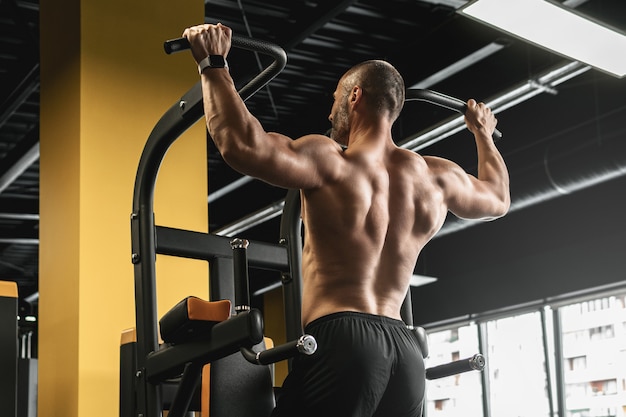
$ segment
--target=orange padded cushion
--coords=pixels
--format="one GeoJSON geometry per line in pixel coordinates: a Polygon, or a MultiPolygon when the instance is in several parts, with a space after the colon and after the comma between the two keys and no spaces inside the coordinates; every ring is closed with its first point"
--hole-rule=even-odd
{"type": "Polygon", "coordinates": [[[219,322],[226,320],[230,317],[231,307],[231,303],[229,300],[207,301],[194,297],[189,297],[187,304],[188,316],[189,320],[199,320],[219,322]]]}
{"type": "Polygon", "coordinates": [[[165,314],[159,322],[161,338],[167,343],[183,343],[191,341],[205,340],[209,340],[211,336],[211,330],[214,325],[229,318],[231,311],[231,303],[229,300],[211,301],[206,301],[196,297],[191,296],[182,300],[165,314]]]}
{"type": "Polygon", "coordinates": [[[15,298],[19,297],[18,296],[18,290],[17,283],[12,281],[0,281],[0,297],[15,298]]]}

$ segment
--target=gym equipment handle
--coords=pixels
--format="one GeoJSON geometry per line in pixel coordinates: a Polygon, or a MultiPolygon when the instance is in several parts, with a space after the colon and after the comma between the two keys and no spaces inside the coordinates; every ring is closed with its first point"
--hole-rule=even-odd
{"type": "Polygon", "coordinates": [[[474,370],[482,371],[485,366],[485,357],[481,354],[476,354],[469,358],[459,360],[430,368],[426,369],[426,379],[430,380],[437,379],[457,374],[474,370]]]}
{"type": "MultiPolygon", "coordinates": [[[[164,49],[167,55],[174,53],[190,49],[190,44],[187,38],[182,37],[164,41],[164,49]]],[[[256,49],[257,45],[263,45],[264,41],[259,40],[250,38],[233,35],[231,41],[232,46],[238,48],[255,50],[249,46],[254,45],[256,49]]]]}
{"type": "Polygon", "coordinates": [[[164,41],[164,47],[166,54],[170,54],[188,49],[190,49],[190,44],[187,38],[183,37],[164,41]]]}
{"type": "Polygon", "coordinates": [[[275,363],[287,359],[289,359],[299,354],[303,354],[308,356],[313,354],[317,349],[317,342],[313,336],[306,334],[293,341],[260,352],[256,352],[248,348],[242,348],[241,352],[246,360],[252,364],[265,365],[275,363]]]}
{"type": "Polygon", "coordinates": [[[245,239],[235,238],[230,243],[233,254],[234,278],[234,286],[235,292],[234,296],[235,306],[235,311],[237,314],[241,312],[250,310],[249,281],[247,254],[247,248],[249,244],[249,241],[245,239]]]}
{"type": "MultiPolygon", "coordinates": [[[[241,89],[239,91],[240,97],[245,101],[270,81],[284,69],[287,61],[287,56],[285,51],[279,46],[268,41],[235,35],[231,37],[231,44],[233,48],[242,49],[269,56],[273,58],[273,62],[241,89]]],[[[184,37],[164,41],[164,49],[167,54],[188,50],[190,46],[188,39],[184,37]]]]}
{"type": "MultiPolygon", "coordinates": [[[[467,104],[461,100],[441,93],[426,89],[407,89],[406,92],[405,101],[425,101],[457,112],[464,115],[467,110],[467,104]]],[[[495,142],[502,138],[502,133],[497,129],[494,130],[493,137],[494,142],[495,142]]]]}

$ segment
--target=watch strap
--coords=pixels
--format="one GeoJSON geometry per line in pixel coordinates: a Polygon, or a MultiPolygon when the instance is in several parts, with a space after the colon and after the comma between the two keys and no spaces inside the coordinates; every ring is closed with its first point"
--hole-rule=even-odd
{"type": "Polygon", "coordinates": [[[199,62],[198,67],[199,75],[207,68],[229,68],[226,59],[221,55],[210,55],[205,58],[199,62]]]}

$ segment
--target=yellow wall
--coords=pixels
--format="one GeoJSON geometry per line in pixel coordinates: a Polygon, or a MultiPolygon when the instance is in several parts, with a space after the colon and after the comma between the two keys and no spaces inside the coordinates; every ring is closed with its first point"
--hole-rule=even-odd
{"type": "MultiPolygon", "coordinates": [[[[282,287],[268,292],[264,296],[264,314],[265,334],[273,340],[275,346],[282,344],[287,342],[286,337],[286,327],[285,323],[283,295],[282,287]]],[[[275,363],[274,370],[275,371],[274,380],[275,386],[282,386],[288,372],[288,360],[275,363]]]]}
{"type": "MultiPolygon", "coordinates": [[[[130,259],[130,218],[135,173],[143,146],[156,121],[174,102],[196,82],[198,78],[190,53],[166,56],[162,48],[163,40],[179,36],[184,27],[203,21],[204,5],[201,0],[180,2],[171,0],[125,1],[52,0],[41,4],[41,44],[40,275],[39,372],[38,416],[112,416],[118,414],[119,366],[119,343],[121,330],[134,325],[134,296],[133,269],[130,259]]],[[[207,232],[208,227],[205,127],[200,121],[172,146],[159,175],[155,208],[157,224],[207,232]]],[[[186,295],[193,294],[206,297],[208,293],[208,269],[206,263],[159,257],[157,264],[159,280],[159,315],[186,295]]]]}

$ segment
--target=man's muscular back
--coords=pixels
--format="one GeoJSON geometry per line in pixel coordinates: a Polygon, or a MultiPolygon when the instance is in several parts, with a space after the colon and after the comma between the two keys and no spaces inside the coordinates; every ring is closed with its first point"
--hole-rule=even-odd
{"type": "Polygon", "coordinates": [[[305,226],[303,257],[304,280],[302,318],[305,325],[316,318],[338,311],[357,311],[400,319],[400,311],[418,255],[423,247],[442,226],[447,212],[443,196],[424,158],[412,152],[398,148],[390,141],[375,140],[352,145],[346,150],[338,153],[339,176],[321,188],[302,191],[303,218],[305,226]]]}
{"type": "MultiPolygon", "coordinates": [[[[214,69],[202,72],[203,105],[209,133],[225,161],[235,170],[280,187],[302,190],[305,231],[303,254],[303,325],[322,315],[340,311],[356,311],[400,318],[400,311],[418,255],[423,247],[442,225],[448,210],[461,217],[476,219],[489,219],[504,215],[510,204],[506,166],[491,137],[497,121],[486,105],[471,100],[467,102],[466,125],[475,137],[478,160],[478,177],[473,177],[452,161],[434,157],[423,157],[397,147],[393,142],[391,128],[401,111],[405,96],[404,82],[398,71],[388,62],[374,60],[358,64],[346,72],[337,83],[330,115],[331,137],[314,134],[294,139],[275,132],[266,132],[260,122],[246,108],[227,69],[214,69]],[[339,144],[348,147],[344,152],[339,144]]],[[[231,30],[221,25],[202,25],[186,30],[196,62],[210,54],[226,55],[230,47],[231,30]]]]}

